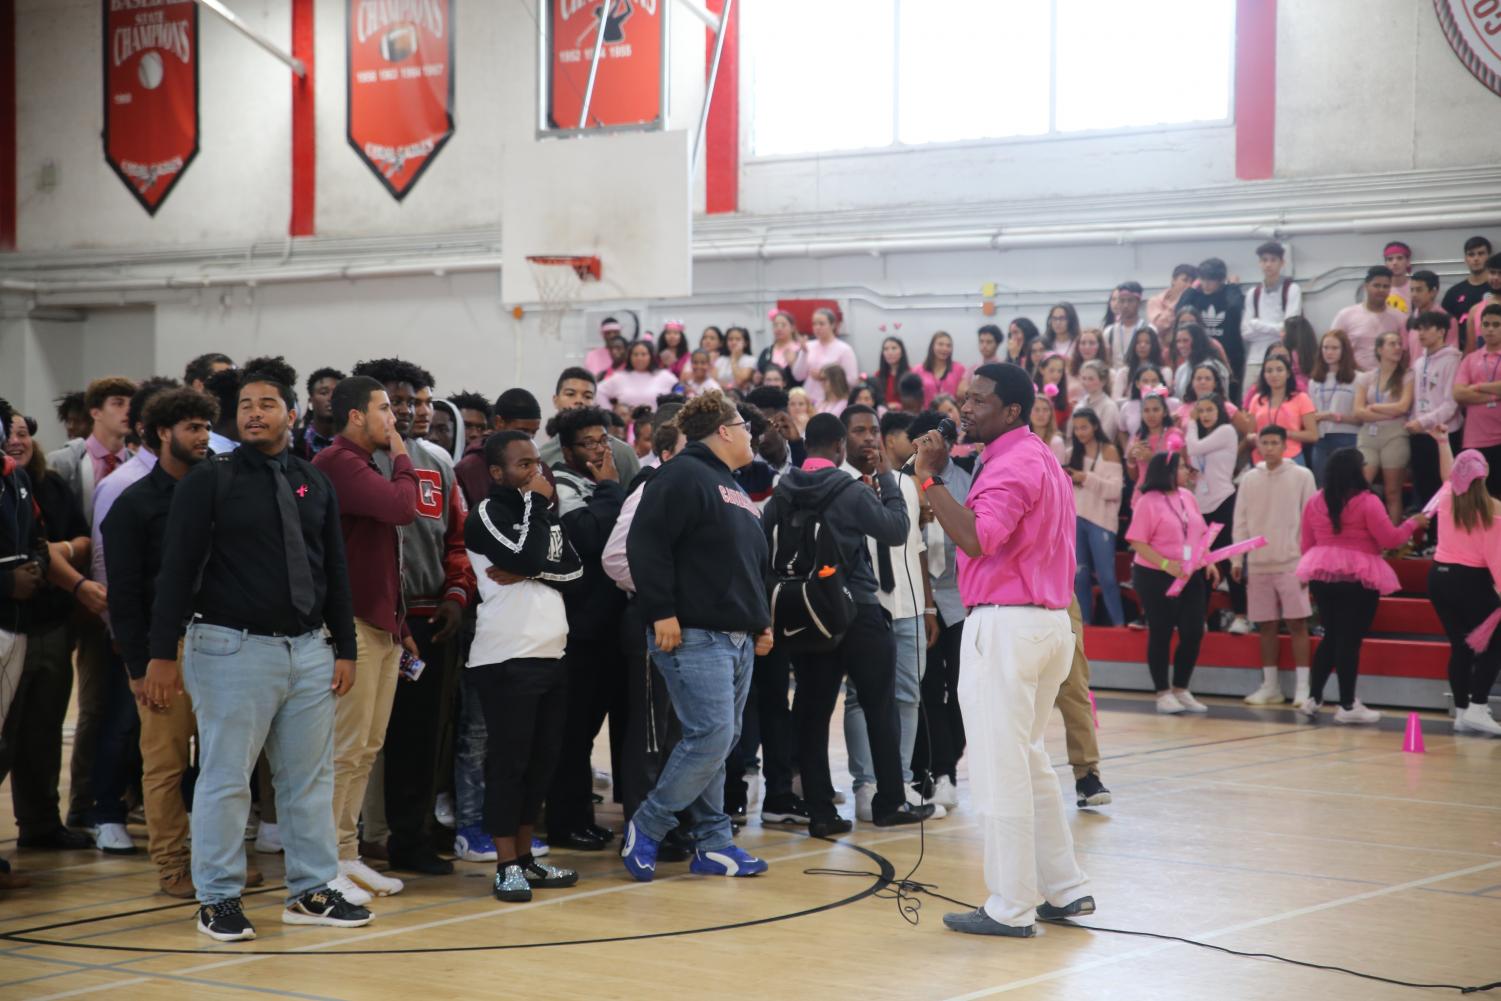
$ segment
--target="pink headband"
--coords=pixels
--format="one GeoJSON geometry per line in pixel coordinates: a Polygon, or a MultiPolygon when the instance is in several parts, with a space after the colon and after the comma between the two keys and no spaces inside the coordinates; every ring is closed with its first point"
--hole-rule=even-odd
{"type": "Polygon", "coordinates": [[[1383,256],[1389,256],[1395,253],[1411,256],[1411,249],[1405,243],[1397,242],[1393,242],[1386,245],[1383,251],[1383,256]]]}
{"type": "Polygon", "coordinates": [[[668,320],[663,323],[663,330],[676,330],[680,332],[684,331],[685,327],[683,322],[679,320],[668,320]]]}
{"type": "Polygon", "coordinates": [[[1461,494],[1468,490],[1475,480],[1487,476],[1489,471],[1487,460],[1479,451],[1472,449],[1463,450],[1455,459],[1451,471],[1451,487],[1456,494],[1461,494]]]}
{"type": "Polygon", "coordinates": [[[1051,399],[1056,398],[1059,392],[1059,387],[1055,384],[1045,384],[1042,388],[1044,394],[1051,399]]]}
{"type": "Polygon", "coordinates": [[[607,332],[619,332],[623,329],[618,322],[612,321],[602,322],[599,329],[602,333],[607,332]]]}
{"type": "Polygon", "coordinates": [[[1168,388],[1164,385],[1159,385],[1154,387],[1149,387],[1142,390],[1142,394],[1159,397],[1165,399],[1168,395],[1168,388]]]}

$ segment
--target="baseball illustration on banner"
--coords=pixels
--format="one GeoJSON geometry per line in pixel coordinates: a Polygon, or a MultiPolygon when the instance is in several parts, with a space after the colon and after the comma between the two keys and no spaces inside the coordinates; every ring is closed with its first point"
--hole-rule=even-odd
{"type": "Polygon", "coordinates": [[[453,134],[454,52],[452,0],[349,0],[347,31],[347,134],[350,145],[397,201],[403,199],[453,134]]]}
{"type": "Polygon", "coordinates": [[[104,149],[107,163],[149,215],[155,214],[198,152],[198,32],[197,5],[191,0],[142,0],[129,4],[102,0],[105,33],[104,58],[104,149]]]}

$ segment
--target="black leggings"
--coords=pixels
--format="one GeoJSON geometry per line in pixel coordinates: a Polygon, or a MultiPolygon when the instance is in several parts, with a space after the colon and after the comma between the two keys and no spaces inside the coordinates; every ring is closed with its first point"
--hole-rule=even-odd
{"type": "Polygon", "coordinates": [[[1165,594],[1175,579],[1166,572],[1132,563],[1132,581],[1148,625],[1148,665],[1155,690],[1160,693],[1169,689],[1168,665],[1173,631],[1178,630],[1179,642],[1173,657],[1172,687],[1186,689],[1194,669],[1205,629],[1207,592],[1203,572],[1196,572],[1176,598],[1165,594]]]}
{"type": "MultiPolygon", "coordinates": [[[[1206,523],[1218,523],[1222,525],[1222,529],[1210,546],[1212,550],[1230,545],[1233,541],[1233,529],[1236,494],[1232,493],[1216,510],[1203,516],[1206,523]]],[[[1227,581],[1232,610],[1236,615],[1245,616],[1247,611],[1247,590],[1244,582],[1235,580],[1230,573],[1231,561],[1227,559],[1217,564],[1223,579],[1227,581]]],[[[1206,592],[1210,589],[1206,576],[1205,581],[1206,592]]]]}
{"type": "Polygon", "coordinates": [[[1449,678],[1455,706],[1462,709],[1472,703],[1484,705],[1501,669],[1501,629],[1497,630],[1486,650],[1477,655],[1466,642],[1467,635],[1501,605],[1488,569],[1434,562],[1428,577],[1428,595],[1450,641],[1449,678]]]}
{"type": "Polygon", "coordinates": [[[946,776],[957,783],[956,769],[965,747],[965,734],[957,694],[964,619],[949,624],[940,614],[941,629],[938,641],[927,653],[927,666],[920,686],[922,711],[919,715],[912,765],[914,777],[930,772],[933,779],[946,776]]]}
{"type": "Polygon", "coordinates": [[[487,730],[483,822],[485,831],[497,840],[514,837],[518,828],[533,825],[559,760],[568,708],[568,673],[563,659],[522,658],[466,669],[480,699],[487,730]]]}
{"type": "Polygon", "coordinates": [[[1354,705],[1361,645],[1373,622],[1380,596],[1377,591],[1354,582],[1334,582],[1312,581],[1309,585],[1325,633],[1314,655],[1311,676],[1311,695],[1319,703],[1323,703],[1323,692],[1330,674],[1337,673],[1340,706],[1348,710],[1354,705]]]}

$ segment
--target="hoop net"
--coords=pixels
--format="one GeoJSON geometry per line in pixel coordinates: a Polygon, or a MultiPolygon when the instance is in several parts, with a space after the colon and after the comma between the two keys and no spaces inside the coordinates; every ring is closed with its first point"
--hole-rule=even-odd
{"type": "Polygon", "coordinates": [[[599,257],[574,255],[538,255],[527,257],[542,308],[539,317],[542,335],[556,340],[560,340],[562,320],[580,296],[584,281],[598,281],[602,273],[599,257]]]}

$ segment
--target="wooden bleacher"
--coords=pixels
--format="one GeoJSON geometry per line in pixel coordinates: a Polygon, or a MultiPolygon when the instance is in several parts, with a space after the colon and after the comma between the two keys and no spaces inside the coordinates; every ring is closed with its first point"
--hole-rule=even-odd
{"type": "MultiPolygon", "coordinates": [[[[1398,594],[1381,598],[1371,635],[1362,646],[1360,699],[1370,705],[1437,709],[1449,707],[1447,673],[1449,646],[1425,590],[1431,559],[1390,559],[1402,587],[1398,594]]],[[[1244,695],[1259,686],[1261,662],[1258,636],[1212,632],[1205,634],[1192,687],[1197,694],[1244,695]]],[[[1091,661],[1093,687],[1148,691],[1151,687],[1145,664],[1147,637],[1145,630],[1102,626],[1085,626],[1085,649],[1091,661]]],[[[1279,666],[1286,671],[1283,688],[1291,696],[1293,660],[1289,636],[1281,636],[1279,666]]],[[[1118,553],[1117,570],[1127,604],[1131,604],[1129,553],[1118,553]]],[[[1218,592],[1211,596],[1211,610],[1229,608],[1228,595],[1218,592]]],[[[1335,682],[1331,679],[1326,697],[1333,697],[1335,682]]]]}

